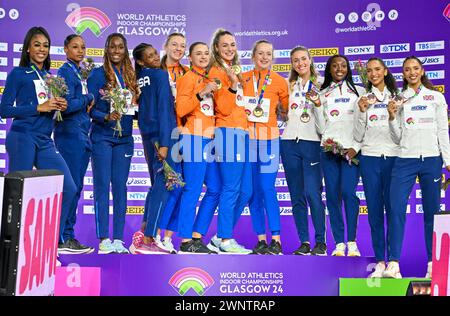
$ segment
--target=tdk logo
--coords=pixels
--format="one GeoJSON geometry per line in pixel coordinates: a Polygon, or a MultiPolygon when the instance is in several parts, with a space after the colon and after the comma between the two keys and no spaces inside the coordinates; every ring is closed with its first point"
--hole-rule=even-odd
{"type": "Polygon", "coordinates": [[[411,111],[422,111],[426,110],[427,106],[419,105],[417,106],[415,106],[411,107],[411,111]]]}
{"type": "Polygon", "coordinates": [[[345,52],[345,55],[355,55],[370,54],[374,54],[375,52],[375,46],[373,45],[369,46],[360,46],[346,47],[344,48],[345,52]]]}
{"type": "Polygon", "coordinates": [[[348,103],[350,100],[350,98],[337,98],[336,100],[335,98],[335,103],[348,103]]]}
{"type": "Polygon", "coordinates": [[[410,50],[410,44],[408,43],[404,43],[400,44],[392,44],[380,45],[380,53],[390,53],[405,52],[409,52],[410,50]]]}

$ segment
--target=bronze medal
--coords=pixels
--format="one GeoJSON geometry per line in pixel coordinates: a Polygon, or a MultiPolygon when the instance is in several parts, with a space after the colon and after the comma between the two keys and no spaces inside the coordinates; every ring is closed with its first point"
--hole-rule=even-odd
{"type": "Polygon", "coordinates": [[[372,93],[371,93],[366,96],[368,100],[369,105],[371,105],[375,104],[375,103],[377,100],[376,96],[372,93]]]}
{"type": "Polygon", "coordinates": [[[308,123],[310,120],[310,115],[307,113],[305,112],[301,114],[300,118],[301,122],[306,123],[308,123]]]}

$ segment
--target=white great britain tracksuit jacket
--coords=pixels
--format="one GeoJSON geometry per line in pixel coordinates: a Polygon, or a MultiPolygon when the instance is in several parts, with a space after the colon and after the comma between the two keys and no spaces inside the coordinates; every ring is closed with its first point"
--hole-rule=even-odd
{"type": "Polygon", "coordinates": [[[446,100],[440,92],[434,91],[423,86],[416,97],[413,88],[409,88],[402,94],[408,99],[400,108],[395,119],[389,122],[391,136],[395,143],[400,144],[400,151],[398,156],[401,158],[418,158],[435,157],[442,154],[445,166],[450,166],[450,147],[447,108],[446,100]]]}

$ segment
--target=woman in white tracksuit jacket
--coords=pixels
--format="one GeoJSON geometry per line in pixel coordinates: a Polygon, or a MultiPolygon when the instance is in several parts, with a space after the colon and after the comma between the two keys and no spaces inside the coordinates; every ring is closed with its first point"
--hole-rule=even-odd
{"type": "Polygon", "coordinates": [[[434,90],[426,75],[421,61],[413,56],[405,59],[403,66],[403,101],[390,102],[388,106],[389,114],[389,125],[392,139],[400,145],[400,152],[393,168],[391,184],[391,204],[392,210],[388,220],[388,236],[390,244],[389,263],[382,276],[386,277],[401,278],[398,262],[400,258],[405,226],[408,199],[416,178],[418,176],[422,194],[426,245],[428,261],[427,277],[431,277],[432,267],[432,240],[434,216],[440,210],[440,193],[443,162],[446,169],[450,172],[450,146],[448,130],[448,117],[446,100],[442,94],[434,90]]]}
{"type": "MultiPolygon", "coordinates": [[[[353,139],[353,128],[354,114],[357,107],[357,99],[365,92],[364,88],[354,85],[348,59],[342,55],[334,55],[327,61],[323,85],[321,86],[320,101],[315,101],[314,113],[316,121],[317,132],[322,135],[322,144],[329,138],[340,143],[346,150],[349,158],[355,157],[360,149],[360,143],[353,139]]],[[[345,159],[329,152],[321,152],[321,163],[324,175],[325,183],[327,206],[330,216],[330,222],[334,239],[336,244],[336,249],[332,252],[332,256],[345,256],[344,234],[345,230],[342,214],[341,199],[344,201],[347,227],[348,256],[361,256],[356,244],[356,234],[359,211],[359,199],[356,195],[356,189],[359,179],[359,166],[348,163],[345,159]]]]}
{"type": "Polygon", "coordinates": [[[387,108],[388,103],[397,93],[397,87],[395,79],[382,60],[374,57],[367,61],[368,92],[358,100],[358,106],[356,110],[353,134],[356,141],[361,142],[360,168],[368,210],[368,218],[371,230],[372,244],[377,262],[375,270],[369,277],[382,277],[385,266],[386,252],[389,252],[389,240],[386,241],[385,226],[385,214],[389,216],[391,211],[390,202],[390,186],[392,169],[399,152],[399,146],[391,139],[388,120],[389,116],[387,108]]]}

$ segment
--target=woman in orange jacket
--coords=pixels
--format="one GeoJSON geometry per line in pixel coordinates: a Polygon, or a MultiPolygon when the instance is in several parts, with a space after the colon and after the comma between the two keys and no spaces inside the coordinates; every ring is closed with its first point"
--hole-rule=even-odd
{"type": "MultiPolygon", "coordinates": [[[[275,182],[279,165],[279,131],[277,121],[277,110],[280,103],[282,113],[287,113],[289,96],[287,83],[285,79],[271,70],[273,58],[273,47],[271,43],[265,40],[259,40],[254,45],[252,52],[252,58],[254,65],[254,70],[243,73],[243,94],[237,97],[238,102],[244,105],[249,123],[250,145],[250,160],[252,165],[253,189],[253,194],[249,204],[253,227],[258,236],[258,243],[252,251],[256,254],[282,254],[280,235],[280,211],[275,188],[275,182]],[[264,209],[266,210],[268,222],[272,237],[270,245],[266,243],[264,209]]],[[[238,206],[242,209],[246,206],[242,204],[238,206]]]]}
{"type": "Polygon", "coordinates": [[[233,229],[241,214],[242,209],[236,209],[238,204],[247,204],[252,194],[251,171],[247,150],[249,141],[247,116],[244,107],[236,104],[236,93],[240,79],[240,69],[235,38],[229,31],[218,29],[214,34],[211,46],[212,56],[211,68],[208,75],[221,84],[221,88],[214,93],[216,119],[215,142],[216,155],[222,183],[222,188],[219,203],[217,235],[213,237],[208,245],[208,249],[233,254],[248,254],[252,252],[238,244],[232,237],[233,229]]]}
{"type": "Polygon", "coordinates": [[[210,60],[209,50],[207,44],[200,42],[196,42],[189,47],[189,58],[191,62],[191,70],[178,80],[177,85],[176,110],[177,116],[186,122],[181,128],[181,150],[183,158],[183,168],[185,184],[181,197],[178,230],[179,235],[182,239],[179,253],[216,253],[206,248],[201,239],[201,235],[206,233],[219,201],[221,184],[219,172],[212,152],[214,147],[213,142],[215,123],[213,94],[218,88],[217,83],[209,77],[207,70],[210,60]],[[206,184],[207,190],[202,200],[196,217],[196,207],[204,183],[206,184]]]}

